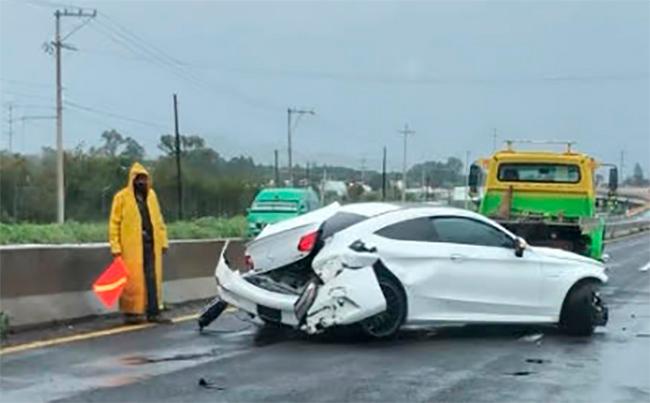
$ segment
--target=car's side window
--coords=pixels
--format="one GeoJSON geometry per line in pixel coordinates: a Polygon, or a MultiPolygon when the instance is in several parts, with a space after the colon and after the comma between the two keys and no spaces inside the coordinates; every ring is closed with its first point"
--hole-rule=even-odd
{"type": "Polygon", "coordinates": [[[512,240],[508,235],[496,228],[484,223],[471,219],[459,217],[435,217],[432,222],[440,242],[499,247],[508,247],[512,246],[512,240]]]}
{"type": "Polygon", "coordinates": [[[377,231],[376,230],[376,235],[395,240],[428,242],[436,242],[436,233],[429,217],[423,217],[404,221],[389,225],[377,231]]]}

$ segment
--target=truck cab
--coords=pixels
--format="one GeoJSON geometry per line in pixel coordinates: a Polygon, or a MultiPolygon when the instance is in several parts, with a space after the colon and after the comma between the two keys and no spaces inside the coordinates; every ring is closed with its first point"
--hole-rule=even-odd
{"type": "MultiPolygon", "coordinates": [[[[510,143],[506,150],[499,151],[473,165],[470,170],[470,192],[477,193],[479,182],[483,182],[483,195],[478,208],[479,212],[497,221],[512,231],[528,240],[531,244],[556,247],[572,251],[596,259],[602,259],[605,223],[604,219],[596,215],[596,192],[595,171],[601,165],[590,156],[572,151],[570,142],[565,152],[534,151],[515,151],[510,143]]],[[[617,185],[617,173],[615,167],[610,173],[610,188],[617,185]]]]}

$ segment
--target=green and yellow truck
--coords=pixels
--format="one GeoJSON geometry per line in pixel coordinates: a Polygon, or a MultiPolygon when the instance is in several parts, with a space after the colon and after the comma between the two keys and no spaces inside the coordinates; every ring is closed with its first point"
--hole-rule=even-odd
{"type": "MultiPolygon", "coordinates": [[[[601,166],[605,166],[586,154],[571,151],[572,143],[568,142],[566,152],[534,151],[519,151],[512,149],[513,142],[507,142],[507,149],[494,153],[490,158],[479,160],[471,166],[468,181],[471,194],[479,194],[479,187],[483,184],[482,195],[478,208],[480,213],[495,220],[533,245],[551,246],[569,250],[602,261],[605,229],[605,219],[596,215],[596,188],[595,171],[601,166]]],[[[616,167],[612,166],[609,173],[609,193],[615,193],[618,183],[618,175],[616,167]]]]}

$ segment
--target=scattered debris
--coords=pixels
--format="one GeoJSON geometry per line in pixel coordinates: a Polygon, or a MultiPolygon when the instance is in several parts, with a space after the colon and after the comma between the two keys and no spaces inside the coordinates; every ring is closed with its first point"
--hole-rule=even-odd
{"type": "Polygon", "coordinates": [[[632,318],[636,318],[636,316],[633,312],[630,316],[632,318]]]}
{"type": "Polygon", "coordinates": [[[644,272],[649,271],[650,269],[650,262],[643,266],[644,267],[639,268],[639,271],[644,272]]]}
{"type": "Polygon", "coordinates": [[[517,371],[515,372],[509,373],[505,373],[505,375],[516,376],[526,376],[536,373],[532,371],[517,371]]]}
{"type": "Polygon", "coordinates": [[[540,364],[549,363],[550,361],[550,360],[535,358],[530,358],[525,360],[528,363],[540,364]]]}
{"type": "Polygon", "coordinates": [[[626,327],[622,327],[622,331],[626,331],[628,329],[626,327]]]}
{"type": "Polygon", "coordinates": [[[637,334],[636,337],[649,338],[650,338],[650,334],[644,333],[639,333],[641,334],[637,334]]]}
{"type": "Polygon", "coordinates": [[[209,389],[221,390],[225,390],[225,388],[220,386],[217,386],[214,382],[210,381],[206,381],[204,378],[200,378],[198,382],[198,385],[204,388],[209,389]]]}
{"type": "Polygon", "coordinates": [[[519,339],[519,340],[529,342],[537,342],[541,340],[543,338],[544,334],[539,333],[537,334],[533,334],[524,336],[519,339]]]}

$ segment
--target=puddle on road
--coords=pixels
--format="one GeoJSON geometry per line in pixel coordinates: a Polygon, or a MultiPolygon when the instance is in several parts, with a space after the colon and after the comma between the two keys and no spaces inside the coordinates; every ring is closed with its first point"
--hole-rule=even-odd
{"type": "Polygon", "coordinates": [[[126,375],[121,375],[110,377],[104,380],[101,386],[106,387],[120,387],[147,380],[149,377],[141,375],[133,376],[135,375],[128,375],[124,374],[126,375]]]}

